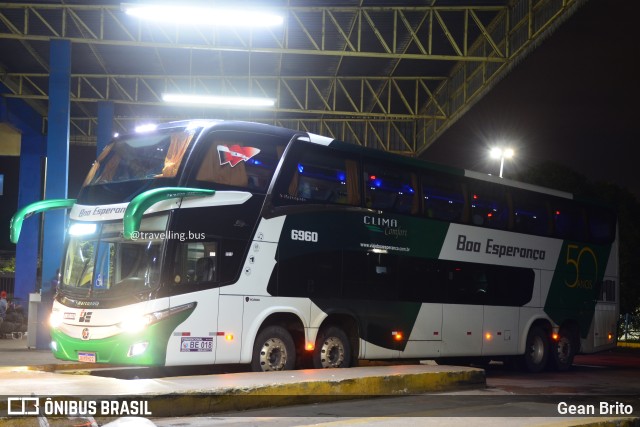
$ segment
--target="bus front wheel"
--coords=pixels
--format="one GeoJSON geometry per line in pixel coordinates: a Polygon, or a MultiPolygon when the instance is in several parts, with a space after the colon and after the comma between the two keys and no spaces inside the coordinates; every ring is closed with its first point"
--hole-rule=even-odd
{"type": "Polygon", "coordinates": [[[258,335],[254,344],[253,355],[251,364],[252,370],[257,372],[266,371],[274,371],[291,370],[295,368],[296,356],[294,341],[290,333],[285,329],[279,326],[269,326],[262,330],[258,335]]]}
{"type": "Polygon", "coordinates": [[[316,343],[313,359],[314,367],[318,369],[325,368],[346,368],[350,366],[351,352],[350,343],[347,336],[343,330],[337,327],[333,327],[324,328],[319,332],[316,343]]]}
{"type": "Polygon", "coordinates": [[[525,352],[522,357],[522,361],[525,369],[530,372],[535,373],[540,372],[545,369],[549,353],[549,342],[547,334],[543,328],[534,325],[529,331],[527,336],[525,352]]]}

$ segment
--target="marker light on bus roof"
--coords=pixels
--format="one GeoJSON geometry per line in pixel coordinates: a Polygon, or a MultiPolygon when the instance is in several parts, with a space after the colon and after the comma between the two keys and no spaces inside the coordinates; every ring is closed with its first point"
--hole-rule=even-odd
{"type": "Polygon", "coordinates": [[[97,227],[95,223],[73,223],[69,228],[69,235],[74,236],[79,236],[88,235],[92,234],[96,232],[97,227]]]}
{"type": "Polygon", "coordinates": [[[142,124],[144,125],[139,125],[134,128],[136,129],[134,129],[136,133],[142,133],[151,132],[157,129],[157,124],[142,124]]]}

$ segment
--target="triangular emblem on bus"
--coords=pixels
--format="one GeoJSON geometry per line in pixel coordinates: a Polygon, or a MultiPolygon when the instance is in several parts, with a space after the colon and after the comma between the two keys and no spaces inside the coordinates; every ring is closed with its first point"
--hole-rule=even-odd
{"type": "Polygon", "coordinates": [[[238,145],[233,145],[229,146],[223,145],[218,145],[217,148],[220,160],[220,165],[223,165],[229,163],[231,167],[235,166],[240,162],[249,160],[260,152],[260,150],[256,148],[250,147],[242,147],[238,145]]]}

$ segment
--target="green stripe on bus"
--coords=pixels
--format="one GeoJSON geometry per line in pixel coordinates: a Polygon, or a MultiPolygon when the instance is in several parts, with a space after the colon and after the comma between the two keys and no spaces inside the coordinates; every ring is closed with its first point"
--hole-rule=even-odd
{"type": "Polygon", "coordinates": [[[174,198],[185,197],[206,196],[215,194],[215,190],[194,188],[170,187],[163,187],[146,191],[135,197],[129,204],[126,209],[123,220],[123,235],[125,239],[131,239],[132,235],[139,230],[141,220],[144,212],[157,202],[174,198]]]}
{"type": "Polygon", "coordinates": [[[77,199],[51,199],[47,200],[44,200],[32,203],[24,207],[14,214],[10,222],[10,239],[13,244],[18,242],[22,226],[24,220],[33,214],[50,210],[66,208],[72,207],[75,203],[77,199]]]}

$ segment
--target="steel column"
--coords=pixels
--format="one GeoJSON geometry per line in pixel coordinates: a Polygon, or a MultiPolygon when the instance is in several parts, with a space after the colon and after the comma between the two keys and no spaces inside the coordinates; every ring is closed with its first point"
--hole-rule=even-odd
{"type": "MultiPolygon", "coordinates": [[[[70,125],[70,86],[71,64],[71,44],[69,40],[58,39],[50,42],[49,112],[48,117],[47,152],[47,164],[45,190],[45,199],[67,198],[70,125]]],[[[51,288],[57,278],[59,267],[62,259],[65,234],[66,214],[65,210],[59,210],[45,213],[42,262],[42,282],[41,287],[43,306],[47,306],[55,289],[51,288]]],[[[36,348],[48,348],[49,340],[48,333],[39,330],[36,342],[36,348]]]]}

